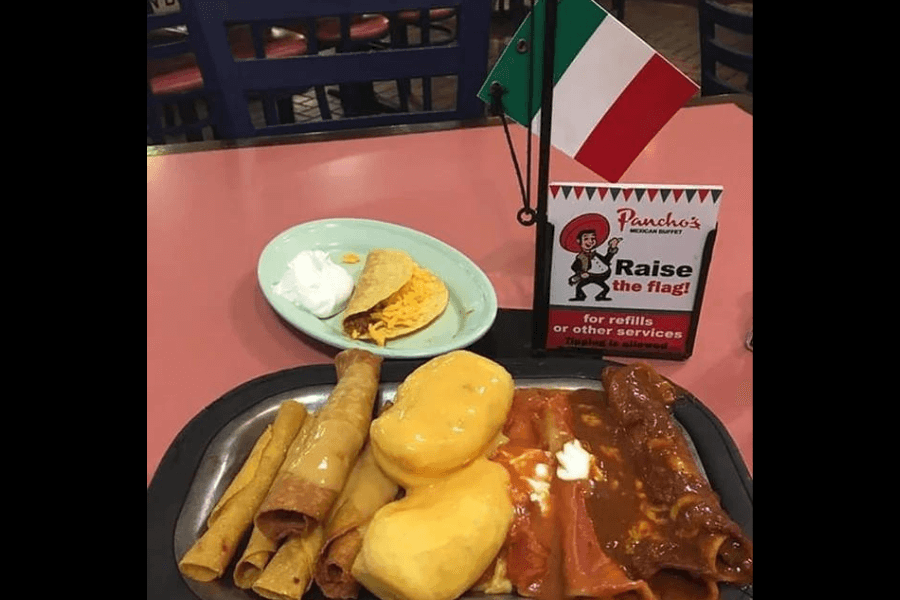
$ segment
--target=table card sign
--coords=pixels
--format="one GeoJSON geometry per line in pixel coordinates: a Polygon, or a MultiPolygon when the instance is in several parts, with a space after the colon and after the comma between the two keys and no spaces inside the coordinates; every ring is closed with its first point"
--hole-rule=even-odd
{"type": "Polygon", "coordinates": [[[704,185],[668,185],[550,183],[547,210],[549,265],[538,266],[546,276],[548,306],[544,316],[541,307],[535,307],[536,328],[546,323],[545,350],[580,349],[610,355],[684,359],[692,353],[702,297],[717,226],[717,214],[723,187],[704,185]]]}

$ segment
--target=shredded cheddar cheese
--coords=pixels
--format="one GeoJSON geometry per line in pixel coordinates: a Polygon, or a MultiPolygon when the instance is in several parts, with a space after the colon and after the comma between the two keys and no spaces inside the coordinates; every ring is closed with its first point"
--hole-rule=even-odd
{"type": "Polygon", "coordinates": [[[389,333],[398,327],[413,326],[420,315],[424,304],[437,293],[441,285],[436,276],[424,269],[416,266],[409,281],[386,300],[374,308],[369,315],[368,333],[379,346],[384,346],[389,333]]]}
{"type": "Polygon", "coordinates": [[[653,531],[653,528],[650,522],[645,520],[640,520],[629,529],[625,541],[625,549],[627,554],[633,554],[636,546],[641,540],[650,537],[653,531]]]}
{"type": "Polygon", "coordinates": [[[586,413],[581,415],[581,419],[587,426],[594,427],[602,425],[603,421],[599,416],[590,413],[586,413]]]}
{"type": "Polygon", "coordinates": [[[671,508],[670,513],[670,517],[672,520],[676,519],[681,510],[695,503],[702,501],[702,497],[697,494],[687,493],[678,498],[671,508]]]}
{"type": "Polygon", "coordinates": [[[598,451],[608,458],[613,459],[619,462],[623,462],[623,458],[620,450],[613,446],[601,445],[598,451]]]}
{"type": "Polygon", "coordinates": [[[667,513],[667,508],[663,506],[654,505],[642,498],[639,504],[640,510],[648,520],[658,524],[662,524],[666,522],[666,518],[660,515],[667,513]]]}
{"type": "Polygon", "coordinates": [[[695,469],[686,461],[678,455],[673,452],[665,457],[667,463],[673,471],[682,475],[687,474],[696,475],[697,473],[695,469]]]}
{"type": "Polygon", "coordinates": [[[647,449],[652,451],[662,448],[668,449],[672,447],[674,443],[670,440],[665,438],[652,438],[646,441],[647,449]]]}

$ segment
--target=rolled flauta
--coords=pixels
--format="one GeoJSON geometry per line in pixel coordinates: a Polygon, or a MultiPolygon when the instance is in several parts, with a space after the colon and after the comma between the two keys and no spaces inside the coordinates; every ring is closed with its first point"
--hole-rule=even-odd
{"type": "Polygon", "coordinates": [[[315,574],[315,580],[326,598],[347,600],[358,597],[360,586],[351,573],[351,568],[362,544],[365,527],[379,508],[396,498],[400,487],[386,476],[375,461],[370,445],[366,444],[332,510],[325,528],[325,543],[315,574]]]}
{"type": "Polygon", "coordinates": [[[207,520],[207,529],[179,561],[179,569],[185,576],[198,581],[208,582],[221,577],[234,555],[238,544],[252,523],[254,515],[263,501],[271,485],[307,415],[305,406],[294,401],[286,401],[280,405],[274,422],[266,428],[255,444],[240,470],[217,503],[207,520]]]}
{"type": "Polygon", "coordinates": [[[233,579],[236,586],[242,589],[250,589],[256,581],[278,548],[278,543],[265,536],[258,528],[254,526],[248,543],[234,570],[233,579]]]}
{"type": "Polygon", "coordinates": [[[351,349],[340,352],[335,358],[337,382],[329,397],[317,414],[315,427],[309,442],[297,456],[285,462],[272,485],[255,518],[255,524],[266,536],[275,541],[283,540],[292,535],[304,535],[325,519],[341,491],[367,437],[378,389],[382,358],[365,350],[351,349]]]}
{"type": "MultiPolygon", "coordinates": [[[[250,589],[262,572],[280,545],[266,536],[254,525],[250,538],[242,555],[235,566],[233,577],[236,586],[242,589],[250,589]]],[[[289,463],[302,453],[309,442],[310,435],[314,430],[317,418],[317,414],[310,414],[305,420],[290,447],[282,464],[282,470],[285,463],[289,463]]]]}
{"type": "Polygon", "coordinates": [[[270,600],[299,600],[311,585],[316,564],[324,539],[324,527],[322,523],[317,523],[308,532],[289,536],[280,546],[275,554],[252,586],[252,590],[261,596],[270,600]]]}

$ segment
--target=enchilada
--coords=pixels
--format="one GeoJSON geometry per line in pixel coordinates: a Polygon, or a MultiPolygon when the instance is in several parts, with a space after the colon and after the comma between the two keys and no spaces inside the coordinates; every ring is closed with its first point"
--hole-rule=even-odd
{"type": "Polygon", "coordinates": [[[491,457],[509,469],[516,516],[502,553],[508,580],[519,595],[545,600],[579,597],[652,600],[671,598],[701,600],[718,599],[718,582],[743,585],[752,582],[752,544],[725,512],[694,458],[668,409],[675,399],[675,388],[648,366],[608,367],[602,374],[605,391],[518,388],[504,432],[510,440],[491,457]],[[575,477],[565,471],[569,459],[562,450],[575,443],[583,451],[583,475],[575,477]]]}

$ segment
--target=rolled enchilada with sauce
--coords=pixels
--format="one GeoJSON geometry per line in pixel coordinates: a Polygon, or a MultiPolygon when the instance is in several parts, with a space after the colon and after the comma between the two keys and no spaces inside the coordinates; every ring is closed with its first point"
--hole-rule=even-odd
{"type": "Polygon", "coordinates": [[[198,581],[208,582],[221,577],[236,552],[237,545],[253,522],[253,516],[265,497],[292,444],[307,416],[306,408],[302,404],[292,401],[286,401],[280,405],[273,424],[267,426],[239,471],[213,509],[207,521],[207,529],[179,561],[179,569],[185,576],[198,581]]]}
{"type": "Polygon", "coordinates": [[[302,451],[284,463],[255,517],[255,524],[270,540],[281,541],[292,535],[307,533],[324,520],[341,491],[366,439],[378,390],[382,358],[364,350],[351,349],[340,352],[335,358],[337,382],[326,402],[316,414],[315,427],[302,451]]]}
{"type": "Polygon", "coordinates": [[[567,392],[562,390],[517,389],[505,430],[508,440],[491,458],[506,467],[510,474],[512,495],[516,513],[503,553],[507,577],[519,595],[540,600],[556,600],[564,598],[655,599],[646,581],[633,579],[603,550],[587,510],[586,499],[591,493],[590,477],[596,475],[593,464],[580,449],[571,426],[572,417],[567,392]]]}
{"type": "MultiPolygon", "coordinates": [[[[614,528],[612,520],[595,520],[595,525],[607,539],[616,541],[616,558],[635,576],[671,584],[676,579],[693,579],[701,589],[711,581],[729,582],[739,585],[752,583],[752,543],[721,507],[718,497],[696,464],[685,439],[668,410],[675,397],[674,386],[647,365],[640,364],[604,369],[602,379],[608,398],[609,415],[595,415],[600,421],[607,420],[618,431],[619,447],[629,461],[628,471],[618,470],[632,496],[631,505],[638,508],[631,514],[627,528],[614,528]]],[[[613,510],[611,501],[597,503],[597,511],[613,510]]]]}
{"type": "Polygon", "coordinates": [[[587,502],[592,490],[590,477],[597,475],[594,456],[584,450],[574,433],[572,413],[567,394],[554,393],[549,395],[543,421],[543,427],[549,449],[557,459],[558,466],[551,487],[551,494],[558,507],[558,522],[562,547],[561,553],[565,596],[569,598],[604,597],[619,600],[633,599],[654,600],[654,595],[647,582],[641,579],[631,579],[620,565],[611,559],[602,547],[593,526],[593,520],[588,512],[587,502]]]}
{"type": "Polygon", "coordinates": [[[519,595],[544,600],[587,597],[621,600],[716,600],[719,596],[718,583],[752,584],[752,544],[725,513],[693,457],[686,440],[668,410],[676,398],[674,386],[644,365],[606,369],[602,378],[607,391],[581,390],[517,389],[504,431],[508,439],[490,458],[507,468],[516,515],[495,565],[474,588],[478,591],[504,577],[519,595]]]}

